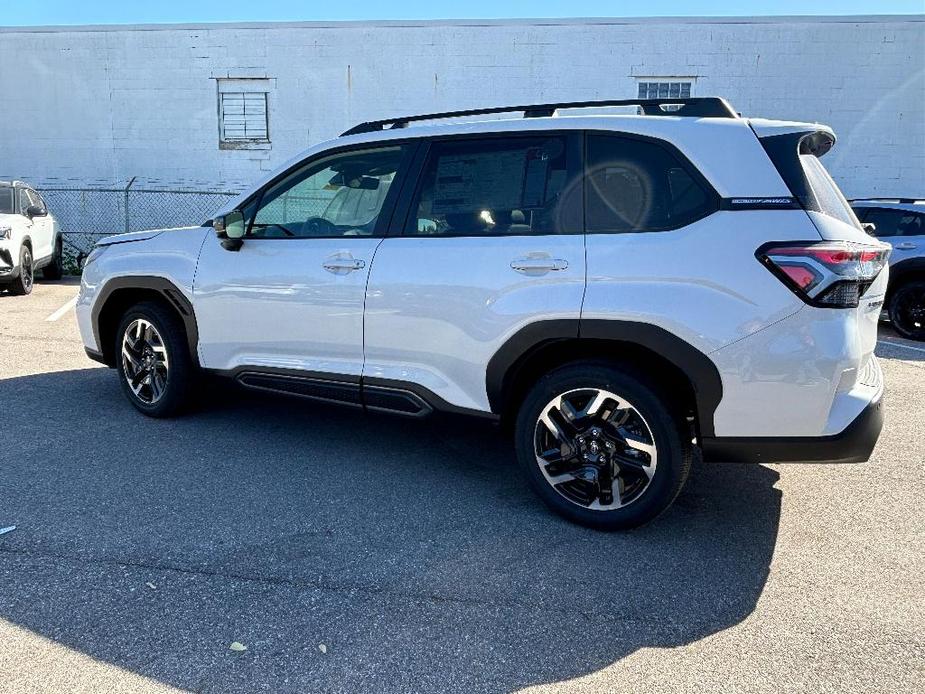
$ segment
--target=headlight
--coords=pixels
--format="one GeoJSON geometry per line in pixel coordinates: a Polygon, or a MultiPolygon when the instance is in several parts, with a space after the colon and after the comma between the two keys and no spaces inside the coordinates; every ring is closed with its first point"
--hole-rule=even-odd
{"type": "Polygon", "coordinates": [[[12,232],[12,228],[9,226],[0,226],[0,240],[7,240],[11,238],[12,232]]]}

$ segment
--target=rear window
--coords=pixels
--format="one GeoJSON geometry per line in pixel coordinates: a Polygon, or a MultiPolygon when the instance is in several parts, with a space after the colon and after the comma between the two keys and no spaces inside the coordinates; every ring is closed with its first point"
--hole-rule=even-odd
{"type": "Polygon", "coordinates": [[[834,138],[824,130],[810,133],[798,132],[760,138],[761,143],[787,187],[805,210],[819,212],[860,229],[861,225],[854,212],[819,159],[834,145],[834,138]]]}
{"type": "Polygon", "coordinates": [[[13,213],[13,189],[9,187],[0,187],[0,214],[9,214],[13,213]]]}
{"type": "Polygon", "coordinates": [[[818,211],[829,216],[857,227],[859,223],[852,209],[818,157],[812,154],[800,154],[799,159],[812,195],[815,199],[818,211]]]}

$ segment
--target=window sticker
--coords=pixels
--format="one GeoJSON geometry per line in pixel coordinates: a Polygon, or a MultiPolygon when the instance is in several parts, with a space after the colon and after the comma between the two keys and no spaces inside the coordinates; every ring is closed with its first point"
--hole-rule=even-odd
{"type": "Polygon", "coordinates": [[[442,156],[438,158],[434,195],[433,212],[437,214],[465,213],[477,209],[511,209],[520,207],[525,175],[524,159],[525,149],[487,154],[466,154],[442,156]]]}

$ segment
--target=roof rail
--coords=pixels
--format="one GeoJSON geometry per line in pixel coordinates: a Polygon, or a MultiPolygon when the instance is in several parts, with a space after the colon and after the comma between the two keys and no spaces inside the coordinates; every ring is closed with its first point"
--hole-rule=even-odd
{"type": "Polygon", "coordinates": [[[888,196],[882,196],[880,197],[856,198],[849,199],[848,202],[884,202],[904,204],[913,204],[925,201],[925,198],[892,197],[888,196]]]}
{"type": "Polygon", "coordinates": [[[435,120],[521,111],[524,112],[524,118],[549,117],[560,109],[610,107],[617,106],[638,106],[645,115],[658,116],[738,118],[738,114],[725,99],[717,97],[695,97],[691,98],[602,100],[592,101],[562,102],[513,106],[502,106],[406,116],[361,123],[340,134],[344,136],[406,127],[410,122],[435,120]]]}

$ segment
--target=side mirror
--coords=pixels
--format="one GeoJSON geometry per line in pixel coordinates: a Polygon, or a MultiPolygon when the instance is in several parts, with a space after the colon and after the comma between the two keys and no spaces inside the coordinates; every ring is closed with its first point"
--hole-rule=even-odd
{"type": "Polygon", "coordinates": [[[29,205],[26,210],[26,216],[30,218],[45,216],[47,213],[43,208],[37,205],[29,205]]]}
{"type": "Polygon", "coordinates": [[[216,217],[213,221],[213,228],[218,238],[222,240],[222,245],[226,250],[237,251],[241,248],[246,231],[246,226],[243,214],[240,210],[236,210],[225,215],[216,217]]]}
{"type": "Polygon", "coordinates": [[[876,225],[871,222],[866,222],[861,225],[864,231],[871,236],[875,236],[876,229],[876,225]]]}

